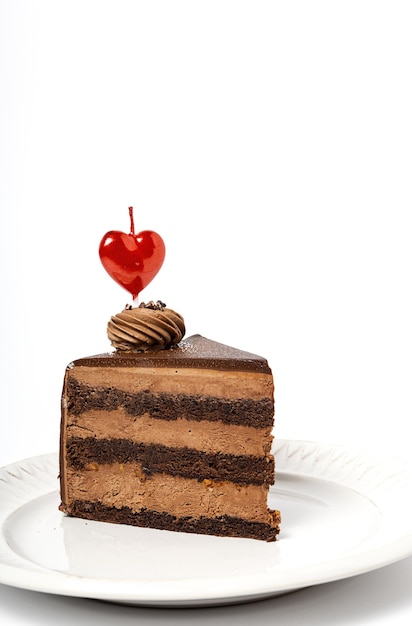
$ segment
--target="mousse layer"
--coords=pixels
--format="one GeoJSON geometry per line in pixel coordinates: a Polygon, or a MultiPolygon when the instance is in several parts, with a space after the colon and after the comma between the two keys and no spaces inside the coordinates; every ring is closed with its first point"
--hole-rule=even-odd
{"type": "Polygon", "coordinates": [[[147,444],[159,444],[176,448],[185,447],[210,453],[241,454],[245,455],[264,456],[270,453],[273,438],[271,426],[260,428],[256,428],[249,426],[226,424],[220,421],[193,420],[177,417],[172,424],[167,420],[152,417],[147,414],[132,417],[123,407],[113,411],[97,410],[90,410],[78,415],[72,414],[67,417],[67,437],[83,437],[92,436],[97,439],[120,438],[147,444]]]}
{"type": "Polygon", "coordinates": [[[202,396],[209,396],[224,399],[249,399],[257,401],[274,396],[273,379],[271,375],[252,372],[241,372],[213,370],[207,368],[151,367],[142,366],[138,361],[134,366],[127,365],[117,366],[111,361],[112,365],[108,367],[97,365],[84,366],[75,364],[70,366],[67,371],[67,376],[70,381],[75,381],[81,385],[102,388],[109,388],[136,394],[143,391],[149,391],[153,393],[169,393],[202,396]]]}

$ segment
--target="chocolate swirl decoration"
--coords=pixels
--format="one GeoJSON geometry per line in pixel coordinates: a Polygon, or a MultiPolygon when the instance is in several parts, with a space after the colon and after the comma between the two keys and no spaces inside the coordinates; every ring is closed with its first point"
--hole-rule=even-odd
{"type": "Polygon", "coordinates": [[[166,349],[180,342],[185,333],[185,324],[182,316],[171,309],[166,308],[165,304],[159,301],[157,302],[142,303],[137,307],[127,306],[122,312],[112,317],[108,323],[107,331],[110,342],[118,351],[142,351],[166,349]]]}

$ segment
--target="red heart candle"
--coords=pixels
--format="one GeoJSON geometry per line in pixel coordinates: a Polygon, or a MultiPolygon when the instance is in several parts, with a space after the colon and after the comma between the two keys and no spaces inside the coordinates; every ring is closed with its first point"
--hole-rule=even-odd
{"type": "Polygon", "coordinates": [[[99,256],[105,269],[111,277],[115,281],[125,289],[136,299],[139,294],[151,281],[159,271],[163,263],[165,255],[165,245],[161,237],[154,231],[147,230],[134,234],[133,207],[129,207],[130,223],[130,234],[119,231],[110,231],[103,236],[99,248],[99,256]]]}

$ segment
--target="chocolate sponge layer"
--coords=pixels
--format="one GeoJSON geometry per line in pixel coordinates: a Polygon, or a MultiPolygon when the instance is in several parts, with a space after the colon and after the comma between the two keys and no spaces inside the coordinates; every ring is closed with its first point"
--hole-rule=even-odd
{"type": "Polygon", "coordinates": [[[259,522],[254,522],[225,515],[214,518],[202,516],[198,518],[190,517],[183,517],[179,518],[169,514],[145,509],[135,512],[127,507],[118,508],[105,506],[101,503],[77,500],[64,510],[68,515],[93,520],[166,530],[222,536],[249,538],[264,540],[269,542],[275,541],[279,531],[280,516],[278,512],[273,512],[274,517],[272,525],[259,522]]]}
{"type": "Polygon", "coordinates": [[[211,454],[187,448],[172,448],[156,444],[146,444],[133,442],[125,439],[104,439],[73,437],[68,439],[66,451],[68,465],[77,469],[82,469],[90,463],[105,464],[135,462],[141,464],[143,473],[149,475],[153,473],[165,473],[175,476],[179,476],[201,480],[208,479],[220,481],[230,481],[242,484],[274,484],[274,460],[272,456],[266,457],[256,457],[247,455],[211,454]]]}

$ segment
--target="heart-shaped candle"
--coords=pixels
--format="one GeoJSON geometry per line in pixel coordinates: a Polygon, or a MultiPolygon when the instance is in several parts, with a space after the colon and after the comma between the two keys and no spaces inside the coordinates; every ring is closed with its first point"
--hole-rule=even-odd
{"type": "Polygon", "coordinates": [[[151,282],[162,266],[165,256],[165,245],[161,237],[154,231],[147,230],[134,234],[133,208],[129,206],[130,224],[130,234],[119,231],[110,231],[103,236],[99,248],[99,256],[105,269],[111,277],[115,281],[125,289],[136,299],[140,292],[151,282]]]}

